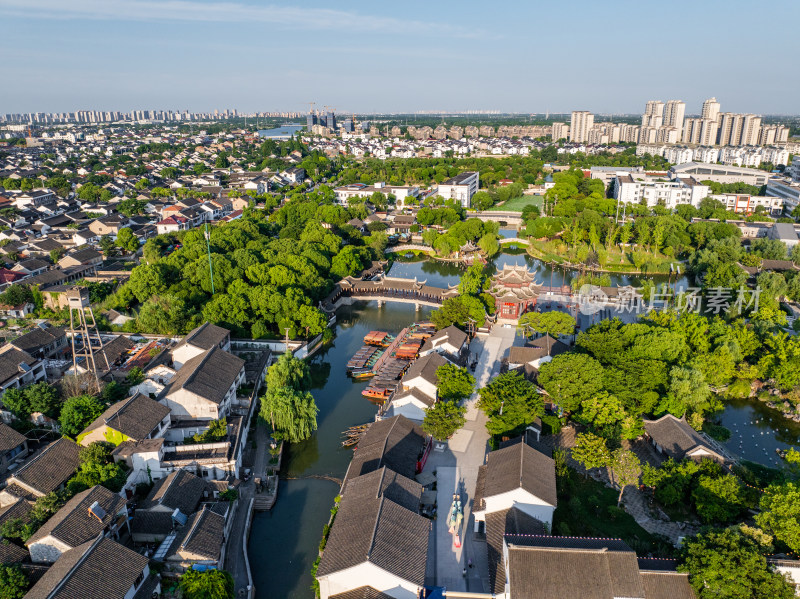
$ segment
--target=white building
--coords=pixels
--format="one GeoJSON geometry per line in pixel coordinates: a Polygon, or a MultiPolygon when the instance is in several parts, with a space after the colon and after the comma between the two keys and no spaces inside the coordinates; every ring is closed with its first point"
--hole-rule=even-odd
{"type": "Polygon", "coordinates": [[[747,215],[752,214],[759,206],[763,206],[769,215],[778,216],[783,213],[784,205],[784,199],[779,197],[771,196],[755,196],[743,194],[719,194],[710,196],[710,197],[723,203],[728,210],[747,215]]]}
{"type": "Polygon", "coordinates": [[[584,142],[588,141],[588,132],[594,125],[594,115],[587,111],[573,111],[571,115],[570,132],[570,141],[575,142],[584,142]]]}
{"type": "Polygon", "coordinates": [[[479,186],[479,172],[466,171],[452,178],[445,181],[438,186],[437,194],[445,199],[453,199],[459,202],[463,208],[468,208],[471,206],[471,199],[478,190],[479,186]]]}
{"type": "Polygon", "coordinates": [[[660,205],[673,210],[678,204],[691,204],[697,207],[701,200],[709,195],[709,187],[701,184],[691,177],[667,181],[655,179],[649,177],[625,175],[615,177],[614,196],[619,202],[637,204],[643,202],[649,207],[660,205]]]}
{"type": "Polygon", "coordinates": [[[663,126],[670,127],[677,129],[677,136],[680,140],[684,121],[686,103],[680,100],[669,100],[664,107],[664,111],[663,126]]]}
{"type": "Polygon", "coordinates": [[[785,211],[791,213],[800,203],[800,183],[792,181],[788,179],[784,179],[772,178],[767,184],[766,193],[770,196],[775,196],[783,199],[785,211]]]}
{"type": "Polygon", "coordinates": [[[773,177],[770,173],[756,169],[724,165],[709,164],[694,162],[670,166],[670,178],[683,177],[692,177],[699,181],[708,180],[723,183],[743,182],[752,185],[760,186],[766,184],[773,177]]]}
{"type": "Polygon", "coordinates": [[[552,130],[551,137],[553,141],[557,141],[560,139],[568,139],[570,132],[570,126],[562,122],[554,122],[552,126],[552,130]]]}

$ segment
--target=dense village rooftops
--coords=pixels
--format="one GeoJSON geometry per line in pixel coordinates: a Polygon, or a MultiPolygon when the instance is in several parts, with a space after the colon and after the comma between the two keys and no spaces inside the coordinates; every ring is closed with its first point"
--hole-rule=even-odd
{"type": "Polygon", "coordinates": [[[29,546],[51,536],[72,548],[94,538],[114,521],[126,502],[118,495],[101,486],[95,486],[76,495],[70,500],[25,542],[29,546]],[[92,509],[96,501],[100,509],[92,509]]]}
{"type": "Polygon", "coordinates": [[[57,489],[69,479],[77,469],[79,465],[79,446],[71,440],[62,437],[49,445],[43,450],[25,463],[14,475],[11,480],[15,480],[36,491],[42,495],[46,494],[57,489]]]}
{"type": "Polygon", "coordinates": [[[496,594],[503,594],[505,587],[505,564],[503,556],[503,546],[505,535],[543,535],[547,534],[544,523],[534,518],[515,507],[506,509],[486,515],[486,537],[490,584],[496,594]]]}
{"type": "Polygon", "coordinates": [[[102,427],[107,426],[133,440],[142,440],[158,427],[162,420],[170,414],[169,408],[137,392],[137,394],[131,397],[113,404],[100,416],[91,423],[81,434],[82,435],[102,427]]]}
{"type": "Polygon", "coordinates": [[[101,538],[81,545],[64,553],[31,589],[25,597],[29,599],[123,599],[139,578],[148,563],[147,558],[109,539],[101,538]]]}
{"type": "Polygon", "coordinates": [[[179,389],[185,389],[217,404],[222,403],[231,387],[235,382],[244,365],[244,360],[215,347],[201,354],[192,358],[185,363],[164,389],[161,396],[165,397],[179,389]]]}

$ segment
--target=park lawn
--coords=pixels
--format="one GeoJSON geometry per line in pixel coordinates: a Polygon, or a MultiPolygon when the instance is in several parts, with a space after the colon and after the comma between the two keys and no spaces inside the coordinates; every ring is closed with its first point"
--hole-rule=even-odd
{"type": "Polygon", "coordinates": [[[633,517],[617,506],[618,492],[590,478],[585,478],[570,467],[568,479],[559,481],[558,506],[554,514],[552,534],[560,536],[580,536],[614,538],[621,538],[641,556],[654,555],[669,557],[674,553],[669,542],[650,533],[637,524],[633,517]]]}
{"type": "MultiPolygon", "coordinates": [[[[633,254],[630,250],[622,251],[616,245],[612,250],[605,252],[606,261],[598,270],[606,272],[628,272],[635,273],[641,271],[647,274],[670,274],[670,264],[680,264],[680,260],[659,253],[655,254],[642,251],[638,253],[647,260],[646,264],[638,266],[633,262],[633,254]]],[[[577,248],[567,246],[557,240],[548,241],[529,239],[528,253],[534,257],[545,261],[561,264],[580,265],[581,261],[577,253],[577,248]]]]}
{"type": "Polygon", "coordinates": [[[495,211],[516,211],[521,212],[525,206],[532,205],[536,206],[540,208],[542,207],[543,200],[541,196],[526,195],[511,199],[500,205],[493,206],[488,210],[495,211]]]}

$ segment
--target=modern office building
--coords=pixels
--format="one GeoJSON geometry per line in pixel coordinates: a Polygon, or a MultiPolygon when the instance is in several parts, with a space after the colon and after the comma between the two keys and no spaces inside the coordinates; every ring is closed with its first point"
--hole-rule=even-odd
{"type": "Polygon", "coordinates": [[[584,142],[588,141],[588,135],[589,131],[594,125],[594,115],[587,111],[573,111],[571,115],[571,120],[569,132],[570,136],[570,141],[575,142],[584,142]]]}

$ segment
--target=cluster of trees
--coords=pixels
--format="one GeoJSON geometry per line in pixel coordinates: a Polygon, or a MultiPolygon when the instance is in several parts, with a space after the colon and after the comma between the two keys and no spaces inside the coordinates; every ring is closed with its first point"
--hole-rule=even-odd
{"type": "MultiPolygon", "coordinates": [[[[449,225],[445,232],[440,232],[435,229],[428,229],[422,234],[423,242],[433,248],[439,256],[448,256],[457,251],[468,242],[477,243],[478,247],[489,257],[499,252],[499,223],[492,221],[485,222],[475,218],[471,218],[464,221],[457,221],[449,225]]],[[[451,210],[446,208],[438,210],[451,210]]]]}
{"type": "Polygon", "coordinates": [[[234,581],[230,573],[224,570],[210,569],[202,571],[193,569],[189,569],[180,577],[179,586],[183,599],[235,599],[235,588],[234,581]]]}
{"type": "Polygon", "coordinates": [[[245,218],[212,228],[208,243],[202,230],[191,230],[181,234],[148,240],[142,252],[146,262],[134,268],[129,281],[107,300],[108,307],[128,309],[139,306],[138,318],[126,324],[126,330],[170,334],[185,332],[203,321],[208,320],[230,329],[238,336],[250,335],[254,338],[284,335],[314,337],[326,328],[327,318],[317,305],[329,294],[338,278],[356,274],[368,266],[385,243],[385,233],[377,232],[365,237],[346,222],[364,212],[325,203],[324,190],[289,202],[267,218],[264,212],[254,210],[245,218]]]}
{"type": "Polygon", "coordinates": [[[285,352],[268,370],[266,382],[266,392],[261,399],[260,414],[261,418],[270,423],[276,436],[293,443],[303,441],[309,438],[317,428],[317,407],[314,399],[309,390],[311,386],[311,376],[309,366],[305,361],[296,358],[289,352],[285,352]]]}
{"type": "Polygon", "coordinates": [[[450,437],[465,424],[466,408],[458,403],[471,395],[476,381],[474,377],[464,368],[451,364],[445,364],[437,369],[436,375],[438,382],[438,401],[434,406],[427,410],[422,426],[423,430],[437,439],[444,440],[450,437]]]}
{"type": "Polygon", "coordinates": [[[486,426],[488,432],[495,437],[504,436],[515,436],[520,434],[538,417],[544,415],[544,404],[541,396],[535,386],[527,380],[517,371],[511,371],[495,377],[491,383],[479,391],[478,407],[487,415],[488,419],[486,426]]]}
{"type": "Polygon", "coordinates": [[[658,468],[645,465],[642,478],[643,484],[654,488],[655,497],[662,505],[672,508],[691,507],[705,524],[726,524],[735,522],[746,510],[758,506],[757,491],[743,485],[737,477],[728,473],[718,464],[710,460],[695,461],[687,459],[679,462],[669,459],[658,468]]]}
{"type": "Polygon", "coordinates": [[[698,313],[667,311],[652,313],[638,323],[624,324],[618,319],[602,321],[578,336],[575,350],[558,356],[541,366],[538,381],[562,412],[583,423],[593,432],[616,446],[622,438],[634,439],[642,432],[641,421],[643,416],[670,413],[678,417],[687,416],[690,423],[700,429],[705,415],[721,407],[718,392],[746,387],[748,396],[751,381],[759,376],[773,380],[780,389],[791,388],[800,382],[792,373],[800,364],[800,356],[795,340],[765,327],[759,329],[746,325],[742,318],[727,321],[718,315],[710,319],[698,313]]]}

